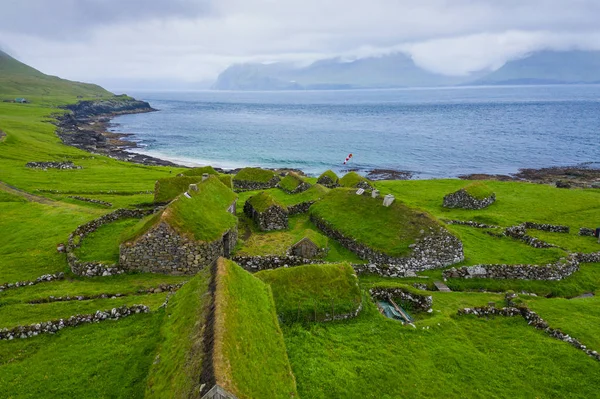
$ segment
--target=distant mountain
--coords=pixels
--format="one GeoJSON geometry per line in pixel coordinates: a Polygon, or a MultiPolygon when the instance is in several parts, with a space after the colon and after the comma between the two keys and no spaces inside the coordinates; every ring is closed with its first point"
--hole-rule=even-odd
{"type": "Polygon", "coordinates": [[[480,79],[476,80],[471,84],[484,85],[529,84],[565,84],[588,83],[600,83],[600,51],[543,51],[534,53],[524,58],[508,62],[501,68],[480,79]]]}
{"type": "Polygon", "coordinates": [[[58,96],[82,96],[86,97],[103,96],[111,96],[114,95],[97,85],[70,81],[53,76],[47,75],[17,60],[0,50],[0,95],[15,96],[47,95],[58,96]]]}
{"type": "Polygon", "coordinates": [[[220,74],[212,88],[219,90],[291,90],[314,89],[341,89],[446,86],[461,84],[475,77],[451,77],[433,73],[418,67],[410,57],[400,53],[385,56],[365,58],[352,61],[345,61],[338,58],[322,60],[305,67],[297,67],[293,65],[284,63],[264,64],[240,64],[232,65],[220,74]]]}

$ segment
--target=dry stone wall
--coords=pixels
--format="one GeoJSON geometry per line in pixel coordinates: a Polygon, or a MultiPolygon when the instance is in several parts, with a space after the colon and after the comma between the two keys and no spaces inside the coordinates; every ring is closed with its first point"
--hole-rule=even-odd
{"type": "Polygon", "coordinates": [[[0,286],[0,293],[8,289],[16,288],[35,285],[40,283],[47,282],[64,279],[64,273],[60,272],[56,274],[46,274],[39,277],[32,281],[20,281],[13,283],[5,283],[0,286]]]}
{"type": "Polygon", "coordinates": [[[533,229],[557,233],[569,233],[571,229],[567,226],[561,225],[543,224],[532,222],[523,222],[523,227],[527,229],[533,229]]]}
{"type": "Polygon", "coordinates": [[[200,270],[216,261],[218,257],[231,253],[237,242],[237,227],[232,228],[220,239],[210,242],[200,242],[181,234],[164,222],[160,222],[158,225],[132,243],[122,243],[120,249],[120,267],[127,271],[137,271],[178,275],[184,275],[195,274],[200,270]],[[228,240],[224,239],[225,235],[229,235],[228,240]]]}
{"type": "Polygon", "coordinates": [[[256,272],[264,270],[276,269],[282,267],[290,267],[311,264],[321,264],[326,263],[322,260],[308,259],[296,256],[234,256],[232,260],[244,269],[250,272],[256,272]]]}
{"type": "Polygon", "coordinates": [[[375,300],[388,300],[391,298],[398,298],[404,302],[408,302],[412,305],[414,310],[428,312],[432,307],[432,303],[433,301],[432,296],[423,295],[414,293],[402,288],[375,287],[369,290],[371,297],[375,300]]]}
{"type": "Polygon", "coordinates": [[[107,320],[115,320],[135,314],[144,313],[149,313],[149,308],[144,305],[133,305],[129,307],[124,305],[118,308],[114,308],[110,310],[100,311],[100,310],[93,314],[78,315],[72,316],[67,319],[62,319],[27,325],[18,326],[10,329],[5,328],[0,330],[0,340],[24,339],[47,333],[53,334],[67,327],[74,327],[83,324],[96,323],[107,320]]]}
{"type": "Polygon", "coordinates": [[[94,199],[78,196],[68,196],[68,198],[69,198],[77,200],[96,204],[108,207],[112,207],[112,203],[100,200],[94,199]]]}
{"type": "Polygon", "coordinates": [[[405,257],[393,257],[372,249],[366,245],[358,242],[352,238],[346,236],[329,225],[326,221],[311,215],[311,221],[323,232],[329,237],[336,240],[343,246],[356,254],[361,258],[370,261],[369,265],[362,265],[354,269],[359,273],[375,273],[383,276],[396,277],[403,275],[408,271],[421,271],[449,266],[464,260],[463,247],[462,242],[442,228],[435,230],[431,228],[423,233],[421,237],[416,239],[415,243],[411,245],[412,253],[405,257]]]}
{"type": "Polygon", "coordinates": [[[263,190],[272,188],[276,187],[280,180],[280,177],[276,175],[267,182],[262,182],[239,180],[233,179],[233,186],[235,191],[238,192],[259,190],[263,190]]]}
{"type": "Polygon", "coordinates": [[[444,220],[445,223],[451,225],[463,225],[471,227],[477,228],[488,229],[497,228],[500,226],[490,225],[473,221],[451,220],[444,220]]]}
{"type": "Polygon", "coordinates": [[[509,227],[504,230],[504,235],[524,242],[529,245],[535,248],[551,248],[556,246],[534,237],[527,235],[525,224],[518,225],[509,227]]]}
{"type": "Polygon", "coordinates": [[[496,198],[495,193],[492,194],[488,197],[480,200],[468,194],[466,190],[461,189],[456,192],[449,194],[445,196],[443,202],[443,206],[447,208],[457,208],[470,209],[475,210],[482,209],[489,206],[495,202],[496,198]]]}
{"type": "Polygon", "coordinates": [[[253,219],[262,231],[283,230],[288,228],[288,211],[283,209],[278,206],[271,206],[263,212],[259,212],[251,205],[249,201],[246,201],[244,207],[244,212],[249,218],[253,219]]]}
{"type": "Polygon", "coordinates": [[[307,213],[309,209],[316,201],[312,200],[314,201],[308,201],[293,205],[287,207],[288,211],[288,216],[292,216],[297,214],[306,213],[307,213]]]}
{"type": "Polygon", "coordinates": [[[458,315],[474,315],[481,318],[483,317],[498,316],[510,317],[521,316],[526,320],[528,324],[539,330],[542,330],[551,337],[568,343],[575,347],[594,359],[600,361],[600,355],[597,351],[589,349],[579,341],[558,329],[551,328],[548,323],[544,320],[535,312],[526,307],[506,307],[502,308],[488,307],[478,307],[474,308],[469,308],[459,309],[458,315]]]}
{"type": "Polygon", "coordinates": [[[68,161],[69,162],[28,162],[25,167],[36,169],[43,169],[41,170],[54,169],[67,170],[82,169],[82,167],[76,165],[72,162],[68,161]]]}

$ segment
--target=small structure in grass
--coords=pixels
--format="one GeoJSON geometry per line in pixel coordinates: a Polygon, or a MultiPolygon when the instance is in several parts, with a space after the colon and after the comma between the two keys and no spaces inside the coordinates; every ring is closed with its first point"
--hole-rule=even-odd
{"type": "Polygon", "coordinates": [[[276,175],[273,171],[259,168],[243,168],[233,177],[233,186],[235,190],[240,191],[259,190],[271,188],[274,188],[280,180],[280,177],[276,175]]]}
{"type": "Polygon", "coordinates": [[[14,102],[16,103],[20,103],[24,104],[25,103],[29,103],[29,101],[25,98],[15,98],[14,102]]]}
{"type": "Polygon", "coordinates": [[[330,188],[334,188],[338,186],[338,181],[339,179],[337,175],[331,170],[327,170],[322,174],[318,177],[317,183],[330,188]]]}
{"type": "Polygon", "coordinates": [[[301,176],[294,172],[290,172],[278,183],[278,187],[289,194],[294,194],[303,192],[309,189],[312,186],[301,177],[301,176]]]}
{"type": "Polygon", "coordinates": [[[202,176],[177,176],[175,177],[165,178],[157,180],[155,184],[154,195],[154,203],[167,203],[173,200],[183,193],[189,188],[190,184],[198,183],[202,181],[202,176]]]}
{"type": "Polygon", "coordinates": [[[443,202],[443,206],[447,208],[459,208],[476,210],[486,208],[495,202],[496,198],[495,194],[488,186],[481,182],[474,182],[455,192],[445,196],[443,202]]]}
{"type": "Polygon", "coordinates": [[[120,250],[119,265],[126,270],[172,274],[194,274],[212,263],[220,256],[229,257],[237,242],[237,219],[234,215],[237,196],[231,190],[224,186],[215,175],[196,185],[197,190],[191,190],[180,196],[161,211],[144,219],[123,234],[120,250]]]}
{"type": "Polygon", "coordinates": [[[369,180],[355,172],[349,172],[340,179],[339,180],[339,185],[343,187],[352,188],[360,188],[371,191],[373,188],[369,182],[369,180]]]}
{"type": "Polygon", "coordinates": [[[307,237],[304,237],[299,241],[293,245],[292,245],[290,249],[290,253],[294,256],[302,257],[308,259],[318,257],[320,250],[319,246],[307,237]]]}
{"type": "Polygon", "coordinates": [[[267,192],[262,192],[249,198],[244,205],[244,213],[250,218],[254,220],[259,228],[263,231],[282,230],[288,228],[288,210],[286,206],[279,202],[267,192]]]}

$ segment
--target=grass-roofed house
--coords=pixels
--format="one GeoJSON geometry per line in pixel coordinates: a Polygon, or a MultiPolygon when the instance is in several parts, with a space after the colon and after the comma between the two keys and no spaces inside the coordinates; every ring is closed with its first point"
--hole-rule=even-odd
{"type": "Polygon", "coordinates": [[[254,220],[259,228],[264,231],[281,230],[288,228],[288,210],[286,206],[278,201],[267,192],[264,191],[249,198],[244,205],[244,213],[250,218],[254,220]]]}
{"type": "Polygon", "coordinates": [[[142,220],[129,231],[124,234],[120,248],[120,266],[127,270],[135,270],[171,274],[193,274],[212,263],[221,256],[228,257],[237,243],[237,219],[235,215],[236,194],[224,185],[217,176],[212,176],[203,182],[192,185],[188,191],[169,204],[165,209],[142,220]]]}
{"type": "Polygon", "coordinates": [[[365,190],[374,190],[368,179],[362,176],[355,172],[349,172],[340,179],[339,178],[338,184],[343,187],[350,188],[361,188],[365,190]]]}
{"type": "Polygon", "coordinates": [[[321,174],[318,179],[317,183],[330,188],[334,188],[338,186],[338,176],[332,170],[328,170],[321,174]]]}
{"type": "Polygon", "coordinates": [[[251,168],[250,167],[241,169],[234,177],[233,182],[234,189],[238,191],[257,190],[272,188],[276,187],[280,180],[280,177],[276,174],[273,171],[259,168],[251,168]]]}
{"type": "Polygon", "coordinates": [[[311,187],[311,184],[304,180],[301,176],[294,172],[290,172],[278,183],[278,187],[284,191],[290,194],[294,194],[303,192],[307,190],[311,187]]]}

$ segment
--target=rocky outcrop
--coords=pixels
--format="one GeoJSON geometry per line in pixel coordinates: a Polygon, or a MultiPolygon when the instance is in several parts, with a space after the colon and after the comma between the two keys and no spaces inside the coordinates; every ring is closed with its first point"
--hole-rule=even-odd
{"type": "Polygon", "coordinates": [[[432,296],[423,295],[414,293],[406,289],[400,288],[374,287],[369,290],[372,298],[376,300],[384,300],[395,299],[404,302],[410,303],[413,310],[426,312],[430,310],[432,306],[432,296]]]}
{"type": "Polygon", "coordinates": [[[148,102],[117,96],[113,99],[108,99],[88,101],[79,101],[78,103],[65,106],[64,108],[70,110],[76,118],[86,118],[104,115],[113,115],[150,112],[156,110],[152,108],[148,102]]]}
{"type": "Polygon", "coordinates": [[[490,196],[483,199],[478,199],[472,196],[464,189],[461,189],[445,196],[443,202],[443,206],[446,208],[458,208],[476,210],[485,208],[489,206],[495,202],[496,198],[495,193],[492,193],[490,196]]]}
{"type": "Polygon", "coordinates": [[[548,323],[544,320],[535,312],[526,307],[505,307],[501,308],[489,307],[478,307],[474,308],[466,308],[458,310],[458,316],[470,315],[474,315],[481,318],[484,317],[498,316],[511,317],[520,316],[524,318],[530,326],[543,331],[551,337],[570,344],[596,360],[600,361],[600,354],[596,351],[589,349],[579,341],[571,337],[559,329],[551,328],[548,323]]]}
{"type": "Polygon", "coordinates": [[[72,316],[66,319],[53,320],[29,325],[19,326],[9,329],[5,328],[0,330],[0,340],[24,339],[47,333],[53,334],[67,327],[74,327],[83,324],[96,323],[107,320],[115,320],[135,314],[144,313],[149,313],[149,308],[144,305],[133,305],[129,307],[124,305],[118,308],[103,311],[99,310],[93,314],[78,315],[72,316]]]}
{"type": "Polygon", "coordinates": [[[66,162],[28,162],[25,166],[29,168],[46,170],[49,169],[72,170],[77,169],[82,169],[82,167],[74,164],[73,162],[68,161],[66,162]]]}
{"type": "Polygon", "coordinates": [[[375,273],[383,276],[396,277],[404,275],[408,271],[420,271],[445,267],[460,262],[464,259],[462,242],[443,228],[423,230],[421,236],[415,240],[415,244],[410,244],[411,254],[405,257],[393,257],[372,249],[365,245],[347,236],[336,230],[325,221],[311,214],[310,219],[325,235],[337,241],[343,246],[356,254],[361,258],[369,261],[370,265],[360,265],[360,268],[354,268],[359,273],[375,273]]]}

